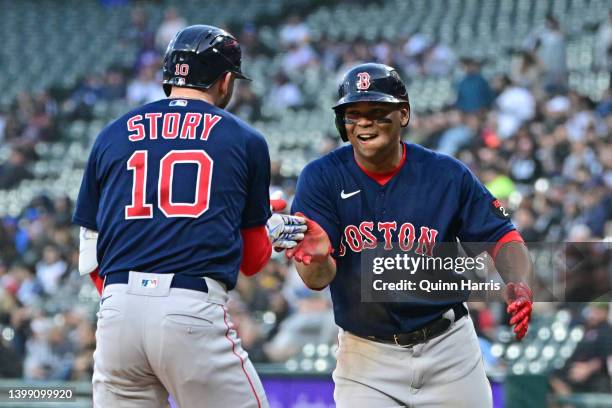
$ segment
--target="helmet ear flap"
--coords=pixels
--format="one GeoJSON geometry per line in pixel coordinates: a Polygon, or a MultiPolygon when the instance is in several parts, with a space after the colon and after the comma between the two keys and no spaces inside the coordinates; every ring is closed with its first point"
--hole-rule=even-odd
{"type": "Polygon", "coordinates": [[[346,130],[344,119],[344,112],[341,110],[336,110],[335,113],[335,124],[338,131],[343,142],[348,142],[348,136],[346,130]]]}

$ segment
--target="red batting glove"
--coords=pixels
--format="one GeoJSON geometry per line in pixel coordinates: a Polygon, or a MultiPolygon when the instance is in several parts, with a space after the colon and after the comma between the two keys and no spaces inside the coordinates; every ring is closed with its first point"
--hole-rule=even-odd
{"type": "Polygon", "coordinates": [[[527,332],[529,323],[531,317],[533,301],[533,295],[531,290],[524,282],[514,283],[512,282],[507,284],[507,302],[508,304],[507,311],[511,316],[509,324],[515,326],[514,331],[517,340],[521,340],[527,332]]]}
{"type": "Polygon", "coordinates": [[[281,198],[276,199],[270,198],[270,203],[271,211],[276,212],[278,212],[282,211],[286,208],[287,204],[285,200],[281,198]]]}
{"type": "Polygon", "coordinates": [[[286,208],[287,204],[286,200],[284,199],[284,195],[282,191],[283,190],[276,190],[270,194],[270,208],[272,212],[278,212],[282,211],[286,208]]]}
{"type": "Polygon", "coordinates": [[[312,262],[319,263],[324,261],[333,251],[333,249],[326,233],[316,222],[306,217],[303,213],[297,212],[295,215],[306,219],[307,230],[302,241],[300,241],[296,247],[286,250],[285,253],[288,259],[293,259],[298,262],[308,265],[312,262]]]}

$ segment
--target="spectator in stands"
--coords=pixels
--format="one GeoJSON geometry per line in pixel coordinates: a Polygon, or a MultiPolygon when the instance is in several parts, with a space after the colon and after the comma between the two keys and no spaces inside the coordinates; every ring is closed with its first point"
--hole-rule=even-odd
{"type": "Polygon", "coordinates": [[[294,83],[290,82],[286,74],[280,72],[274,77],[274,82],[271,88],[268,96],[268,100],[270,104],[278,109],[297,108],[303,104],[303,97],[301,91],[294,83]]]}
{"type": "Polygon", "coordinates": [[[535,227],[535,218],[534,213],[531,209],[527,208],[520,208],[514,212],[513,217],[513,221],[517,227],[518,230],[521,231],[521,236],[524,238],[525,242],[537,242],[541,240],[541,235],[535,227]]]}
{"type": "MultiPolygon", "coordinates": [[[[0,334],[5,327],[10,330],[11,317],[12,311],[19,307],[14,295],[15,287],[14,282],[7,273],[6,266],[0,264],[0,334]]],[[[3,335],[0,338],[0,378],[16,378],[22,376],[21,358],[11,344],[10,339],[3,335]]]]}
{"type": "Polygon", "coordinates": [[[555,372],[551,378],[550,383],[555,393],[559,395],[568,395],[572,393],[589,392],[609,393],[611,389],[610,383],[611,379],[606,360],[612,355],[612,328],[607,320],[609,309],[609,302],[593,302],[585,310],[586,319],[584,336],[563,368],[555,372]]]}
{"type": "Polygon", "coordinates": [[[597,170],[598,166],[597,157],[595,153],[586,143],[577,141],[572,143],[570,152],[563,161],[562,174],[569,180],[576,180],[576,178],[579,174],[579,169],[582,167],[587,168],[590,173],[592,173],[597,170]]]}
{"type": "Polygon", "coordinates": [[[157,64],[153,63],[141,67],[138,77],[129,83],[127,90],[127,100],[130,105],[137,105],[146,103],[165,98],[162,87],[158,84],[160,83],[156,76],[157,71],[159,70],[157,64]]]}
{"type": "Polygon", "coordinates": [[[535,153],[535,142],[525,127],[519,129],[513,141],[514,147],[508,163],[511,177],[518,187],[525,189],[532,188],[534,182],[543,175],[542,167],[542,163],[535,153]]]}
{"type": "Polygon", "coordinates": [[[393,52],[394,48],[390,41],[384,40],[379,42],[372,47],[372,54],[376,62],[392,66],[394,65],[394,60],[393,62],[394,57],[393,52]]]}
{"type": "Polygon", "coordinates": [[[110,69],[105,76],[104,81],[104,86],[102,90],[102,95],[105,100],[112,101],[124,99],[126,96],[126,79],[123,70],[117,67],[110,69]]]}
{"type": "Polygon", "coordinates": [[[477,113],[489,107],[493,101],[494,95],[488,82],[480,72],[480,63],[471,58],[466,58],[462,60],[465,70],[465,75],[458,84],[457,89],[457,97],[455,105],[460,111],[468,113],[477,113]]]}
{"type": "Polygon", "coordinates": [[[71,380],[89,381],[93,373],[93,353],[95,349],[95,327],[87,316],[80,311],[73,310],[63,314],[66,323],[67,333],[67,340],[74,345],[75,354],[71,370],[71,380]]]}
{"type": "Polygon", "coordinates": [[[27,149],[23,147],[14,147],[11,152],[8,161],[4,164],[0,164],[0,189],[10,189],[15,187],[20,184],[23,180],[30,179],[34,177],[28,168],[29,163],[27,149]]]}
{"type": "Polygon", "coordinates": [[[524,123],[534,117],[536,108],[536,103],[534,97],[528,89],[517,85],[512,82],[509,77],[505,76],[502,80],[503,87],[501,92],[495,101],[497,116],[497,134],[503,139],[511,137],[520,127],[524,123]]]}
{"type": "Polygon", "coordinates": [[[438,42],[429,47],[425,53],[423,64],[423,71],[425,75],[440,77],[444,77],[451,74],[456,64],[456,56],[453,50],[447,45],[438,42]]]}
{"type": "Polygon", "coordinates": [[[229,111],[250,122],[255,122],[263,119],[261,108],[262,103],[260,97],[254,93],[249,82],[244,81],[240,81],[234,86],[236,86],[232,100],[228,106],[229,111]]]}
{"type": "Polygon", "coordinates": [[[179,31],[187,26],[187,22],[178,13],[174,7],[170,7],[164,11],[164,18],[161,24],[158,28],[155,38],[155,42],[157,50],[163,53],[169,43],[179,31]]]}
{"type": "Polygon", "coordinates": [[[32,321],[32,325],[33,337],[26,343],[27,355],[24,364],[24,378],[30,380],[60,380],[64,381],[69,380],[73,361],[73,346],[67,341],[63,326],[54,323],[50,318],[44,317],[40,317],[32,321]]]}
{"type": "Polygon", "coordinates": [[[537,55],[542,64],[544,72],[543,75],[543,81],[544,88],[549,94],[553,94],[567,90],[567,77],[566,48],[565,39],[558,20],[552,15],[546,16],[546,27],[537,37],[535,47],[537,55]]]}
{"type": "Polygon", "coordinates": [[[49,245],[44,248],[42,260],[36,264],[36,276],[42,285],[45,292],[50,295],[54,294],[57,290],[60,282],[67,270],[67,265],[65,261],[61,259],[60,253],[57,247],[53,245],[49,245]]]}
{"type": "Polygon", "coordinates": [[[308,39],[301,43],[291,43],[283,59],[283,68],[288,72],[296,72],[314,64],[318,62],[318,57],[308,41],[308,39]]]}
{"type": "Polygon", "coordinates": [[[510,78],[512,82],[521,87],[529,89],[533,89],[540,84],[542,73],[542,67],[540,62],[533,52],[525,50],[520,53],[519,58],[515,58],[513,61],[510,72],[510,78]]]}
{"type": "Polygon", "coordinates": [[[6,266],[16,260],[17,254],[13,237],[13,233],[10,228],[7,224],[12,223],[14,224],[14,221],[7,217],[7,219],[3,220],[0,219],[0,265],[6,266]]]}
{"type": "Polygon", "coordinates": [[[44,293],[41,284],[36,280],[34,271],[30,266],[22,263],[16,263],[10,268],[9,273],[16,281],[18,286],[16,297],[20,304],[26,306],[31,306],[39,302],[42,294],[44,293]]]}
{"type": "Polygon", "coordinates": [[[66,195],[58,197],[54,200],[53,214],[54,212],[54,224],[58,227],[71,227],[72,207],[72,203],[70,199],[71,198],[66,195]]]}
{"type": "Polygon", "coordinates": [[[463,114],[456,110],[448,112],[449,128],[440,136],[440,140],[436,150],[442,153],[454,156],[458,150],[470,144],[477,135],[479,131],[480,123],[478,116],[475,114],[463,114]]]}
{"type": "Polygon", "coordinates": [[[275,53],[261,41],[257,27],[253,22],[249,22],[243,25],[241,33],[238,37],[240,40],[243,58],[272,57],[275,53]]]}
{"type": "Polygon", "coordinates": [[[18,378],[22,376],[22,372],[23,368],[21,359],[17,354],[4,339],[0,336],[0,378],[18,378]]]}
{"type": "Polygon", "coordinates": [[[126,29],[119,38],[121,39],[125,47],[137,46],[138,50],[149,49],[154,42],[155,33],[149,28],[148,17],[146,11],[140,7],[135,7],[131,9],[130,23],[126,25],[126,29]]]}
{"type": "Polygon", "coordinates": [[[337,327],[334,322],[329,291],[318,292],[305,288],[296,270],[289,270],[283,291],[288,304],[296,309],[281,323],[277,333],[264,347],[264,351],[270,361],[276,362],[285,361],[299,353],[304,345],[309,343],[318,344],[329,344],[335,341],[337,334],[337,327]]]}
{"type": "Polygon", "coordinates": [[[589,130],[593,130],[596,122],[596,116],[593,110],[594,108],[593,104],[588,97],[585,97],[573,91],[569,93],[569,97],[571,106],[570,115],[567,121],[566,125],[569,139],[573,141],[586,141],[586,137],[589,130]]]}
{"type": "Polygon", "coordinates": [[[424,73],[424,63],[426,52],[431,48],[431,41],[428,36],[422,33],[416,32],[408,37],[402,48],[402,51],[405,57],[404,63],[402,65],[402,69],[408,76],[421,75],[424,73]]]}
{"type": "Polygon", "coordinates": [[[104,85],[103,78],[97,74],[91,73],[86,76],[77,87],[68,100],[64,105],[64,109],[69,112],[72,119],[83,119],[88,120],[92,119],[93,109],[100,101],[104,99],[104,85]]]}
{"type": "Polygon", "coordinates": [[[599,161],[602,167],[600,175],[605,185],[608,189],[612,191],[612,145],[606,143],[603,147],[598,150],[599,161]]]}
{"type": "Polygon", "coordinates": [[[293,14],[287,18],[286,23],[281,27],[280,32],[280,36],[281,44],[286,47],[297,44],[301,44],[309,39],[310,33],[308,26],[303,22],[301,17],[297,14],[293,14]]]}

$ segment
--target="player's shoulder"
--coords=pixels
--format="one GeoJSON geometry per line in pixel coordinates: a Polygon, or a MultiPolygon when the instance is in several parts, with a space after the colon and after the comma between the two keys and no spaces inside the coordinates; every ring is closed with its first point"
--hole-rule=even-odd
{"type": "Polygon", "coordinates": [[[265,138],[262,133],[246,122],[232,113],[224,110],[220,109],[228,120],[235,128],[239,130],[242,135],[248,140],[253,140],[262,143],[266,144],[265,138]]]}
{"type": "Polygon", "coordinates": [[[350,160],[352,160],[353,154],[352,146],[347,144],[339,147],[312,161],[305,166],[301,174],[322,174],[329,175],[333,174],[350,160]]]}
{"type": "Polygon", "coordinates": [[[406,143],[406,159],[426,167],[430,173],[438,172],[454,177],[461,177],[465,174],[470,172],[469,168],[462,162],[456,158],[446,154],[438,152],[416,144],[406,143]]]}
{"type": "Polygon", "coordinates": [[[249,144],[263,145],[267,146],[266,140],[262,133],[246,122],[232,113],[219,107],[212,105],[206,103],[210,109],[210,113],[220,116],[222,119],[219,123],[228,135],[240,139],[249,144]]]}

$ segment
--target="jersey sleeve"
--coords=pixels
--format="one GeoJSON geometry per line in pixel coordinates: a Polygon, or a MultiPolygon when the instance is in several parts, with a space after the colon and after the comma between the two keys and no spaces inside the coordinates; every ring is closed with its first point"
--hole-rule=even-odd
{"type": "Polygon", "coordinates": [[[97,153],[97,144],[94,145],[87,162],[81,185],[76,204],[76,206],[72,221],[76,224],[92,230],[98,231],[97,220],[96,222],[100,197],[100,187],[98,182],[97,171],[98,162],[97,153]]]}
{"type": "Polygon", "coordinates": [[[499,202],[482,184],[468,168],[461,164],[462,170],[460,185],[460,191],[459,227],[458,236],[461,241],[469,244],[470,252],[477,254],[487,249],[491,243],[495,243],[508,232],[516,229],[510,219],[509,215],[499,202]]]}
{"type": "Polygon", "coordinates": [[[323,170],[310,164],[304,168],[298,179],[296,191],[294,199],[292,203],[291,213],[301,212],[321,226],[327,234],[334,249],[334,254],[337,254],[341,236],[340,231],[340,225],[335,205],[329,198],[335,196],[334,191],[330,191],[329,184],[323,176],[323,170]]]}
{"type": "Polygon", "coordinates": [[[264,225],[267,221],[271,214],[269,198],[270,174],[270,160],[268,147],[263,137],[258,136],[250,139],[247,143],[247,162],[248,170],[247,193],[246,205],[242,215],[241,225],[241,229],[264,225]]]}

